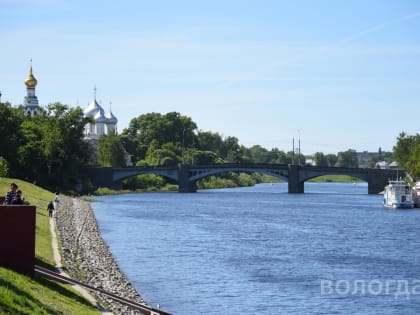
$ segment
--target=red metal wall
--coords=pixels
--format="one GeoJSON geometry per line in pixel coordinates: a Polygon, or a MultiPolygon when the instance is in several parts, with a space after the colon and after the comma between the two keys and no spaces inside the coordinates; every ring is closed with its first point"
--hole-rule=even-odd
{"type": "Polygon", "coordinates": [[[0,205],[0,264],[22,272],[32,276],[34,275],[35,255],[35,235],[36,213],[36,207],[28,205],[0,205]]]}

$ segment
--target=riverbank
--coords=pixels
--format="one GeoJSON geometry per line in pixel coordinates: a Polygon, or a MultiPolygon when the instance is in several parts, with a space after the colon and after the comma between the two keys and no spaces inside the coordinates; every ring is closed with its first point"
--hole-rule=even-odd
{"type": "MultiPolygon", "coordinates": [[[[74,278],[93,286],[137,302],[144,303],[144,301],[129,282],[125,275],[120,270],[108,248],[100,235],[94,214],[90,206],[89,202],[78,199],[65,196],[60,196],[58,206],[55,215],[57,228],[61,244],[62,252],[67,272],[74,278]]],[[[99,296],[100,299],[106,302],[112,311],[116,314],[131,314],[131,309],[103,296],[99,296]]]]}
{"type": "MultiPolygon", "coordinates": [[[[283,182],[283,180],[264,174],[253,174],[251,175],[243,173],[235,174],[235,178],[223,178],[216,176],[209,176],[206,180],[202,180],[197,183],[197,190],[216,189],[246,187],[251,187],[258,184],[269,183],[283,182]]],[[[162,187],[151,186],[143,189],[132,189],[134,190],[127,189],[115,190],[110,188],[100,187],[94,193],[94,195],[114,195],[134,193],[155,192],[170,192],[179,190],[177,185],[168,184],[162,187]]],[[[345,175],[324,175],[308,180],[308,182],[327,183],[335,182],[340,183],[354,183],[363,182],[361,179],[345,175]]]]}

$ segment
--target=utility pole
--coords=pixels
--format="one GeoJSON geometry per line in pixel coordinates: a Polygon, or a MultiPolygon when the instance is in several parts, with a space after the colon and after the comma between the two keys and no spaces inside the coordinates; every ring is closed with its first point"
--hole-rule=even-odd
{"type": "Polygon", "coordinates": [[[300,139],[299,137],[298,148],[298,156],[299,154],[298,161],[299,165],[301,165],[301,158],[300,143],[300,139]]]}
{"type": "Polygon", "coordinates": [[[294,141],[294,137],[292,140],[292,165],[294,165],[294,156],[295,152],[294,141]]]}
{"type": "Polygon", "coordinates": [[[300,142],[300,130],[298,130],[298,137],[299,135],[298,144],[298,152],[299,156],[298,157],[298,162],[300,166],[301,164],[301,157],[300,142]]]}

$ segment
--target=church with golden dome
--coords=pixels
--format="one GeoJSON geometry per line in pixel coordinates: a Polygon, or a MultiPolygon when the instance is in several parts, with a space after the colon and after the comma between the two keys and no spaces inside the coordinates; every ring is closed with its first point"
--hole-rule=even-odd
{"type": "MultiPolygon", "coordinates": [[[[85,126],[84,134],[86,139],[96,140],[103,136],[117,133],[117,124],[118,120],[112,112],[111,109],[106,113],[100,104],[96,101],[96,86],[94,89],[94,99],[83,111],[85,117],[91,117],[92,121],[85,126]]],[[[32,65],[32,60],[31,62],[30,71],[25,81],[26,89],[26,95],[24,99],[24,114],[27,116],[35,116],[39,114],[40,110],[39,103],[35,91],[38,82],[33,74],[32,65]]]]}
{"type": "Polygon", "coordinates": [[[31,64],[29,75],[27,77],[25,81],[26,89],[26,97],[25,95],[23,106],[24,104],[24,112],[26,116],[34,116],[38,115],[39,111],[39,106],[38,99],[35,93],[35,89],[38,82],[37,81],[33,74],[32,68],[31,64]]]}

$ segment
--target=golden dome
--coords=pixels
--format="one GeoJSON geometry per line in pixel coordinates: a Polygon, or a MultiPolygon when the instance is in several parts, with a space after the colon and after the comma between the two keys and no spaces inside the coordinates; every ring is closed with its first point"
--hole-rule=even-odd
{"type": "Polygon", "coordinates": [[[37,81],[33,75],[32,72],[32,66],[31,66],[29,75],[28,76],[25,81],[25,83],[27,87],[31,87],[33,88],[37,85],[37,81]]]}

